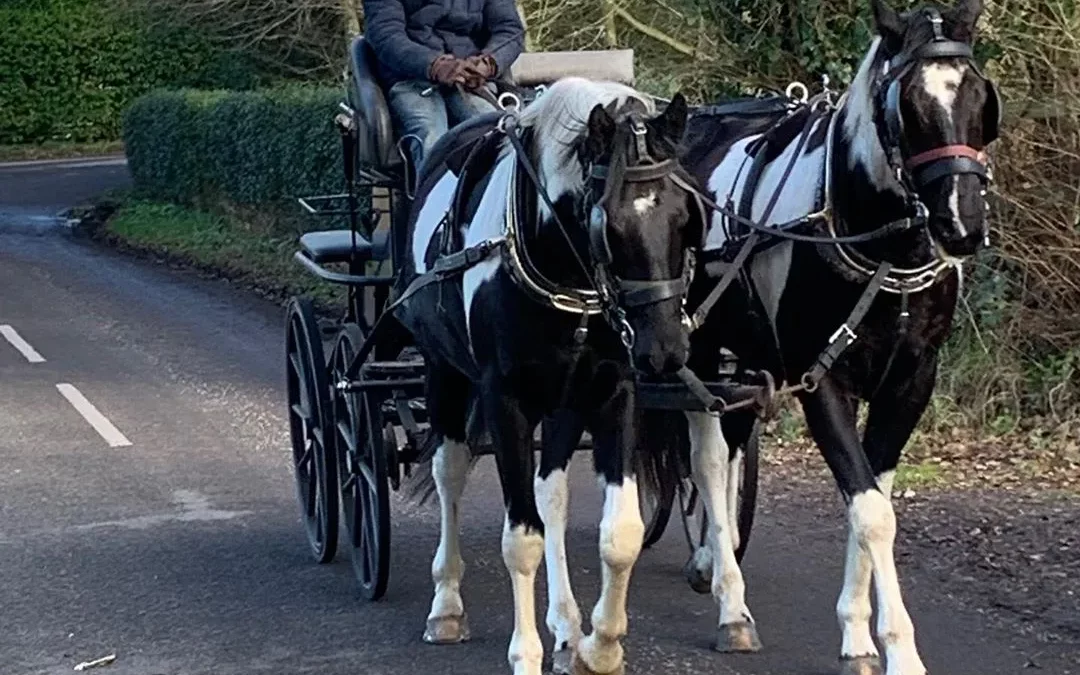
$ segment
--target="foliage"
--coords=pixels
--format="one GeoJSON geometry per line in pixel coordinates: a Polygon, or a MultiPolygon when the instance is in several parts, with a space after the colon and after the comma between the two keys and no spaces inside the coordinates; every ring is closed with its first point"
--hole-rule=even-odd
{"type": "Polygon", "coordinates": [[[150,198],[186,204],[216,204],[223,201],[233,205],[275,207],[296,196],[338,191],[342,178],[340,142],[331,120],[341,95],[337,90],[307,87],[248,92],[200,91],[156,92],[138,99],[123,117],[123,138],[134,183],[139,193],[150,198]]]}
{"type": "Polygon", "coordinates": [[[135,97],[157,86],[244,87],[253,85],[256,76],[241,56],[215,48],[197,32],[182,26],[150,28],[135,18],[94,0],[8,0],[0,9],[0,122],[0,144],[25,143],[47,140],[75,142],[114,140],[118,137],[121,111],[135,97]]]}
{"type": "Polygon", "coordinates": [[[140,200],[128,200],[108,222],[104,236],[135,249],[211,271],[229,278],[251,284],[268,293],[282,295],[301,293],[313,295],[320,305],[328,307],[338,305],[343,302],[342,287],[322,283],[299,267],[291,258],[296,245],[293,237],[283,236],[247,221],[172,204],[140,200]]]}

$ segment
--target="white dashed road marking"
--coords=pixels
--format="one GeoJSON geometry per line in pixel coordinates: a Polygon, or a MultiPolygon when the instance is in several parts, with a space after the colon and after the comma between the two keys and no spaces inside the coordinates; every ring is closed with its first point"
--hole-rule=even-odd
{"type": "Polygon", "coordinates": [[[77,388],[70,384],[62,383],[55,385],[59,391],[111,447],[122,447],[132,445],[130,441],[102,414],[95,408],[77,388]]]}
{"type": "Polygon", "coordinates": [[[8,325],[0,325],[0,334],[14,347],[31,363],[41,363],[46,361],[31,345],[22,338],[12,326],[8,325]]]}

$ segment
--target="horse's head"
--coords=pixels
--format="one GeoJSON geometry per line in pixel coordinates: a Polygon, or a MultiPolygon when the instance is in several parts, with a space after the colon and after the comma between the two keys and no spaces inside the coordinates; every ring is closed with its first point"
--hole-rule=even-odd
{"type": "Polygon", "coordinates": [[[689,338],[682,305],[686,284],[687,250],[701,243],[701,218],[676,157],[677,147],[683,135],[688,113],[685,99],[678,93],[660,115],[649,115],[639,100],[633,99],[592,108],[579,153],[588,176],[583,206],[589,229],[590,250],[594,263],[618,291],[619,306],[623,309],[634,336],[632,352],[636,367],[647,375],[673,372],[684,365],[688,356],[689,338]]]}
{"type": "Polygon", "coordinates": [[[916,193],[929,212],[928,223],[933,240],[950,256],[968,256],[980,248],[988,238],[986,189],[988,180],[985,146],[997,138],[1002,107],[994,84],[981,73],[971,56],[976,22],[982,10],[982,0],[960,0],[952,10],[925,7],[900,15],[881,0],[873,0],[875,22],[882,41],[883,56],[887,59],[877,84],[877,125],[884,148],[906,187],[916,193]]]}

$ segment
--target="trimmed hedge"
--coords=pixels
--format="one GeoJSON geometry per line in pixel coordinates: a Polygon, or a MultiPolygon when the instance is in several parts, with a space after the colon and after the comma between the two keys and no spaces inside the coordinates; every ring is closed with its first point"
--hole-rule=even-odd
{"type": "Polygon", "coordinates": [[[221,51],[193,29],[181,26],[162,28],[150,26],[137,15],[122,13],[100,0],[5,0],[0,13],[0,144],[35,143],[50,140],[76,142],[114,140],[119,136],[121,111],[136,97],[158,87],[253,87],[258,79],[254,68],[244,56],[221,51]]]}
{"type": "Polygon", "coordinates": [[[342,180],[342,161],[339,138],[332,121],[342,94],[336,89],[299,87],[249,92],[199,91],[188,90],[151,93],[136,100],[123,116],[123,139],[134,184],[140,194],[152,199],[199,205],[217,205],[223,202],[244,206],[271,205],[303,195],[340,191],[342,180]]]}

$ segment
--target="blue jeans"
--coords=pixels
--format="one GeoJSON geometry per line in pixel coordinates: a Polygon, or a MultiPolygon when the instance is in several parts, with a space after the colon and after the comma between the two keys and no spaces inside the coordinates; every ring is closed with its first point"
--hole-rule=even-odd
{"type": "Polygon", "coordinates": [[[473,94],[463,95],[456,90],[452,90],[421,80],[396,82],[389,90],[389,107],[400,138],[411,134],[421,141],[406,141],[412,154],[416,175],[420,175],[420,169],[423,159],[441,136],[446,133],[451,126],[456,125],[474,116],[495,111],[494,107],[484,99],[473,94]]]}

